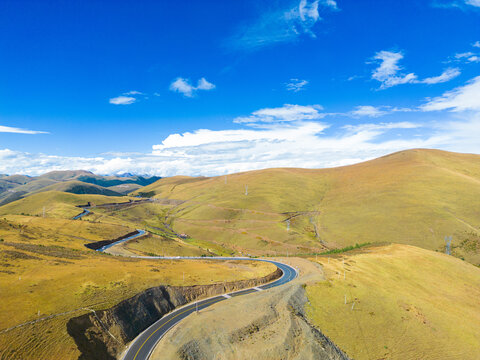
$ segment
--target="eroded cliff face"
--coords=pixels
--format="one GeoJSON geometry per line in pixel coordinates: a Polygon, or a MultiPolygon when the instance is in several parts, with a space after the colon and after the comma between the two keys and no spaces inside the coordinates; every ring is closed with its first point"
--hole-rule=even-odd
{"type": "Polygon", "coordinates": [[[126,345],[140,333],[163,316],[176,308],[192,301],[233,291],[256,286],[270,282],[282,276],[282,271],[278,269],[267,277],[228,283],[182,287],[166,286],[160,286],[148,289],[129,299],[123,301],[109,309],[101,310],[70,319],[67,325],[67,331],[74,339],[82,355],[78,358],[82,360],[91,359],[115,359],[124,350],[126,345]]]}

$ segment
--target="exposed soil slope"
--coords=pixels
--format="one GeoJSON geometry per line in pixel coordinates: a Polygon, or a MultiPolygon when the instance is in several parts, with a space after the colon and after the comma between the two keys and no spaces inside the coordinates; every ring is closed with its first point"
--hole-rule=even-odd
{"type": "Polygon", "coordinates": [[[165,359],[189,360],[212,359],[232,360],[237,359],[256,359],[260,360],[281,359],[287,360],[298,359],[320,360],[325,359],[348,359],[338,347],[320,331],[309,324],[305,317],[304,308],[307,301],[302,282],[323,279],[322,271],[307,261],[299,259],[283,259],[282,261],[292,262],[296,266],[300,266],[300,278],[279,287],[222,302],[184,320],[167,333],[154,351],[152,359],[156,360],[165,359]]]}
{"type": "Polygon", "coordinates": [[[195,300],[232,291],[259,285],[275,280],[283,274],[278,268],[276,271],[262,278],[217,284],[181,287],[163,286],[149,289],[129,299],[123,301],[111,309],[98,311],[87,314],[71,319],[67,325],[68,332],[74,339],[81,353],[80,359],[115,359],[124,349],[126,344],[134,339],[137,335],[164,315],[178,307],[195,300]]]}

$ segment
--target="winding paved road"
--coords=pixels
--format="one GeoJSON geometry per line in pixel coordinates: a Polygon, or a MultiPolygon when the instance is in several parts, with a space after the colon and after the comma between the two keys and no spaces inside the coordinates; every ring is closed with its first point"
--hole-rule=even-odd
{"type": "MultiPolygon", "coordinates": [[[[124,355],[122,360],[147,360],[160,340],[173,326],[192,313],[199,311],[216,303],[227,300],[233,297],[239,296],[266,290],[270,288],[280,286],[292,280],[297,277],[297,271],[292,267],[286,264],[271,260],[244,258],[246,257],[166,257],[144,256],[133,256],[138,258],[153,259],[182,259],[221,260],[235,260],[262,261],[271,263],[277,266],[283,273],[281,277],[273,282],[256,287],[237,291],[209,298],[185,305],[164,316],[149,327],[140,334],[132,341],[124,355]]],[[[108,245],[96,250],[102,252],[111,247],[120,243],[136,238],[145,234],[144,230],[138,230],[139,233],[130,237],[108,245]]]]}

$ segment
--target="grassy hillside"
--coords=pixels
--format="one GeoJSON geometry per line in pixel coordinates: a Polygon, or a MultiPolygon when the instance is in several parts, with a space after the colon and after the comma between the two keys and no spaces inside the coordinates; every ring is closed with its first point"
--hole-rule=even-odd
{"type": "Polygon", "coordinates": [[[58,191],[76,194],[96,194],[108,196],[122,196],[120,193],[104,187],[92,184],[85,183],[80,181],[72,180],[53,184],[45,187],[32,193],[32,194],[40,192],[49,191],[58,191]]]}
{"type": "Polygon", "coordinates": [[[77,207],[77,205],[83,205],[89,202],[100,205],[101,204],[115,202],[125,202],[130,199],[127,197],[116,197],[100,195],[86,195],[66,193],[57,191],[41,192],[2,206],[0,206],[0,215],[11,214],[24,214],[36,216],[43,216],[43,210],[44,206],[46,217],[71,218],[83,211],[77,207]]]}
{"type": "Polygon", "coordinates": [[[101,194],[109,196],[117,196],[129,193],[153,182],[159,179],[159,176],[147,177],[131,175],[125,177],[96,175],[88,171],[80,170],[74,170],[70,171],[53,171],[37,177],[32,177],[21,175],[4,176],[0,178],[0,206],[42,191],[59,191],[80,194],[101,194]]]}
{"type": "Polygon", "coordinates": [[[209,178],[174,177],[160,180],[133,193],[148,194],[160,199],[172,199],[184,201],[169,212],[169,221],[175,230],[186,233],[196,239],[217,243],[240,252],[263,254],[312,252],[366,242],[392,242],[416,245],[429,249],[444,251],[444,236],[453,235],[454,254],[476,264],[480,264],[480,156],[432,150],[409,150],[355,165],[329,169],[310,170],[304,169],[269,169],[209,178]],[[290,228],[287,232],[287,219],[290,219],[290,228]]]}
{"type": "Polygon", "coordinates": [[[401,360],[428,359],[478,359],[480,344],[480,314],[478,304],[480,296],[480,269],[456,258],[411,246],[394,244],[389,246],[368,248],[330,257],[318,257],[317,261],[324,267],[327,281],[307,285],[306,289],[309,300],[308,315],[311,321],[354,359],[397,359],[401,360]]]}
{"type": "Polygon", "coordinates": [[[130,193],[141,188],[142,188],[142,186],[138,184],[128,183],[127,184],[123,184],[112,186],[110,186],[106,189],[114,191],[121,194],[125,195],[130,193]]]}
{"type": "Polygon", "coordinates": [[[52,171],[44,174],[37,177],[37,179],[47,179],[57,181],[66,181],[74,179],[79,176],[86,176],[95,175],[89,171],[81,170],[68,170],[66,171],[52,171]]]}
{"type": "Polygon", "coordinates": [[[275,271],[274,265],[257,262],[248,263],[204,261],[161,261],[116,257],[86,249],[84,243],[115,238],[134,230],[125,226],[92,223],[85,221],[13,215],[4,215],[0,220],[0,289],[2,308],[0,315],[0,359],[78,359],[79,353],[73,340],[67,333],[66,324],[70,318],[95,310],[107,308],[148,288],[163,284],[180,285],[203,284],[260,277],[275,271]]]}

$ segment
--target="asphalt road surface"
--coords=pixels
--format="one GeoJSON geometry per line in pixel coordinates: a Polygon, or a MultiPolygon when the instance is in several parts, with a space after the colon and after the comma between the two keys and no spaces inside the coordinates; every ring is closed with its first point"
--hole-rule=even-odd
{"type": "MultiPolygon", "coordinates": [[[[134,339],[124,356],[122,360],[147,360],[158,342],[169,329],[186,317],[195,312],[203,309],[221,301],[229,300],[229,298],[266,290],[273,287],[280,286],[292,280],[297,277],[297,272],[293,267],[276,261],[260,259],[253,259],[242,257],[164,257],[134,256],[139,258],[158,259],[190,259],[213,260],[233,260],[262,261],[269,262],[277,266],[283,273],[281,277],[273,282],[252,288],[233,292],[226,294],[217,296],[189,304],[179,308],[163,317],[153,324],[134,339]]],[[[96,251],[103,251],[119,243],[131,240],[146,233],[139,229],[139,233],[130,237],[108,245],[96,251]]]]}
{"type": "Polygon", "coordinates": [[[288,265],[274,261],[240,258],[221,258],[219,259],[248,260],[266,261],[276,265],[283,273],[282,277],[271,283],[249,289],[242,290],[222,295],[217,296],[184,306],[166,315],[152,325],[139,335],[131,344],[124,356],[122,360],[144,360],[148,359],[156,345],[167,331],[183,319],[198,310],[199,311],[216,303],[227,300],[232,297],[244,295],[282,285],[294,279],[297,275],[296,270],[288,265]]]}

